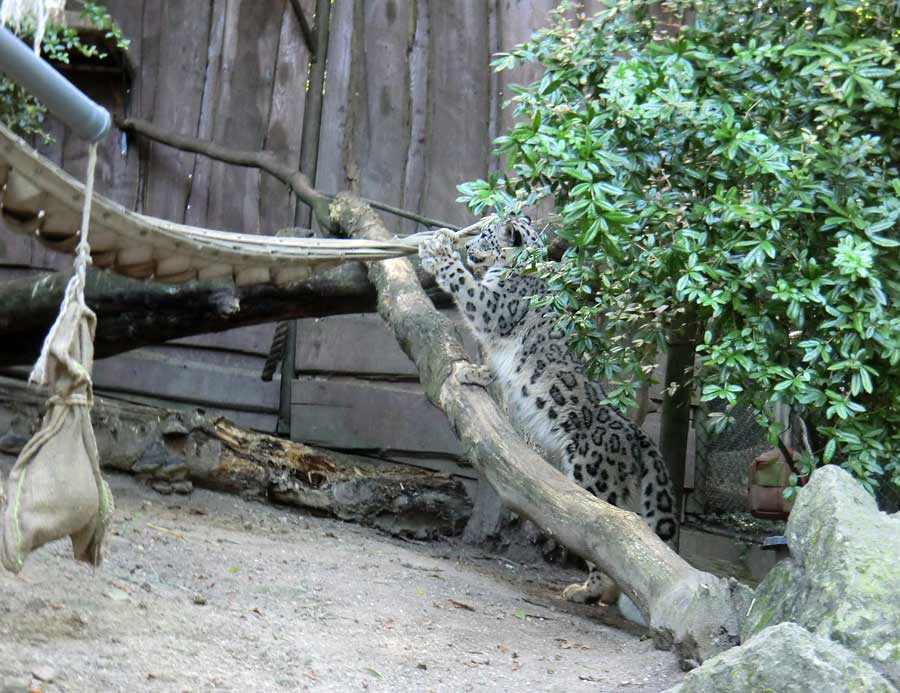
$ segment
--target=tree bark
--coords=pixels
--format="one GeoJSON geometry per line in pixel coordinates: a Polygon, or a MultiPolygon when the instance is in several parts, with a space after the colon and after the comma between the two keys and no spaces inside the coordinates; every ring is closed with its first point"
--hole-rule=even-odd
{"type": "Polygon", "coordinates": [[[188,433],[179,438],[167,435],[167,446],[182,451],[189,479],[201,486],[244,496],[249,495],[292,506],[329,514],[340,519],[376,526],[393,533],[427,535],[432,533],[453,534],[459,531],[471,512],[471,503],[462,483],[444,474],[402,465],[386,463],[370,463],[356,457],[314,448],[277,437],[241,429],[223,419],[193,425],[188,433]],[[204,450],[203,456],[191,454],[191,450],[204,450]]]}
{"type": "MultiPolygon", "coordinates": [[[[105,271],[88,271],[86,290],[87,304],[99,315],[94,353],[100,358],[169,340],[290,318],[303,318],[374,311],[376,294],[361,265],[349,264],[314,276],[308,280],[284,287],[268,285],[237,286],[227,281],[194,282],[182,285],[158,284],[130,279],[105,271]]],[[[21,279],[0,284],[0,367],[30,364],[36,359],[50,326],[56,318],[69,277],[68,273],[54,273],[35,278],[21,279]]],[[[441,293],[431,290],[440,305],[449,305],[449,299],[441,293]]]]}
{"type": "Polygon", "coordinates": [[[691,421],[691,406],[693,387],[693,376],[697,337],[697,324],[695,315],[690,311],[684,317],[679,327],[672,332],[672,336],[667,345],[664,394],[661,415],[660,448],[668,467],[675,494],[675,508],[680,518],[683,505],[685,472],[687,456],[687,450],[691,421]]]}
{"type": "MultiPolygon", "coordinates": [[[[573,552],[598,565],[616,581],[639,608],[662,645],[675,645],[686,662],[696,664],[738,643],[741,623],[752,595],[747,587],[695,569],[666,546],[636,514],[617,509],[593,496],[562,475],[525,444],[483,388],[460,384],[457,375],[466,358],[457,329],[431,307],[408,260],[402,259],[369,264],[369,276],[378,293],[378,312],[393,329],[402,348],[415,362],[428,397],[446,413],[471,462],[494,487],[507,507],[532,521],[573,552]]],[[[378,215],[352,195],[340,194],[331,205],[331,217],[344,232],[356,238],[383,238],[389,235],[378,215]]]]}

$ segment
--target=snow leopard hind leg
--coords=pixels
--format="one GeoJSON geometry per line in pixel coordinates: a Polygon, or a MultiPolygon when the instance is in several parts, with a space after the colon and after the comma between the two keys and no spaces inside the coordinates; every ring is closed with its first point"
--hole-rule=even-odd
{"type": "MultiPolygon", "coordinates": [[[[605,452],[621,453],[628,452],[627,456],[618,455],[607,458],[595,457],[593,464],[579,464],[574,459],[569,463],[570,477],[594,495],[615,506],[629,499],[627,474],[640,473],[639,494],[640,514],[649,527],[664,541],[674,548],[678,526],[674,508],[673,491],[667,468],[661,454],[655,444],[639,427],[612,412],[604,427],[613,426],[606,433],[615,435],[614,430],[620,430],[619,442],[625,442],[624,450],[612,440],[603,441],[605,452]]],[[[589,574],[586,582],[569,585],[563,592],[563,598],[576,603],[617,603],[628,619],[640,623],[644,623],[633,603],[622,594],[618,585],[595,565],[588,562],[589,574]]],[[[598,420],[606,420],[605,411],[600,410],[598,420]]]]}

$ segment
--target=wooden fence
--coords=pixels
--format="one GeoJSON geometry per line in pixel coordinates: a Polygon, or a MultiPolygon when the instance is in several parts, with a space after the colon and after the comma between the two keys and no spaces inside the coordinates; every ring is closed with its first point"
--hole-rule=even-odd
{"type": "MultiPolygon", "coordinates": [[[[509,84],[532,79],[534,69],[493,74],[488,66],[492,54],[518,44],[544,23],[556,0],[333,0],[316,187],[331,193],[344,189],[460,225],[472,219],[455,200],[457,183],[484,176],[497,164],[491,154],[491,140],[513,121],[503,104],[509,84]]],[[[79,72],[75,81],[89,94],[118,113],[147,119],[166,129],[213,140],[236,148],[273,150],[298,166],[309,56],[289,0],[105,0],[131,42],[130,54],[137,71],[130,86],[121,73],[79,72]]],[[[442,415],[424,400],[414,369],[375,315],[356,315],[299,323],[297,355],[298,378],[292,390],[292,436],[333,448],[346,448],[468,475],[455,464],[459,449],[442,415]]],[[[294,204],[284,185],[265,175],[116,134],[104,141],[97,173],[97,189],[132,209],[178,222],[243,232],[271,232],[293,224],[294,204]]],[[[106,359],[96,364],[97,390],[129,399],[205,408],[257,429],[274,431],[280,384],[259,379],[273,326],[261,326],[183,340],[106,359]]],[[[3,229],[0,236],[7,252],[0,259],[0,279],[68,266],[69,261],[3,229]]],[[[85,173],[86,145],[50,121],[53,143],[38,145],[43,153],[78,177],[85,173]]],[[[389,227],[413,232],[413,223],[387,217],[389,227]]],[[[310,18],[315,0],[301,0],[310,18]]]]}

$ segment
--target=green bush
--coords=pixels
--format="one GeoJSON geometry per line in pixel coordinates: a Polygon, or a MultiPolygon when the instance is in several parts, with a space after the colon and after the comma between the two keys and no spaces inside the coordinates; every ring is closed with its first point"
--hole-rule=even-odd
{"type": "MultiPolygon", "coordinates": [[[[623,0],[592,18],[570,20],[560,11],[551,26],[493,63],[500,70],[535,60],[545,69],[541,81],[515,90],[518,124],[496,142],[508,174],[460,186],[461,198],[477,211],[492,207],[506,214],[547,196],[554,199],[569,248],[559,263],[534,255],[527,266],[547,279],[552,290],[537,301],[556,310],[595,374],[610,381],[609,399],[618,406],[632,403],[634,381],[647,377],[646,366],[676,333],[696,336],[699,367],[695,376],[703,399],[750,406],[774,436],[776,402],[786,403],[809,423],[815,456],[803,462],[839,462],[871,490],[885,482],[900,486],[900,201],[898,117],[900,20],[897,0],[728,1],[655,3],[623,0]]],[[[727,411],[714,424],[728,425],[727,411]]]]}
{"type": "MultiPolygon", "coordinates": [[[[46,110],[35,98],[4,75],[0,75],[0,119],[4,124],[23,136],[37,135],[48,142],[51,138],[43,129],[43,122],[46,110]]],[[[42,42],[41,55],[46,59],[62,63],[69,63],[71,54],[76,53],[86,57],[97,57],[102,58],[106,56],[97,46],[82,42],[76,30],[70,27],[49,24],[47,28],[42,42]]],[[[96,2],[80,2],[80,16],[92,26],[105,32],[106,37],[114,39],[119,48],[128,49],[129,41],[123,37],[121,30],[103,5],[96,2]]],[[[22,33],[23,38],[30,43],[33,29],[26,27],[22,33]]]]}

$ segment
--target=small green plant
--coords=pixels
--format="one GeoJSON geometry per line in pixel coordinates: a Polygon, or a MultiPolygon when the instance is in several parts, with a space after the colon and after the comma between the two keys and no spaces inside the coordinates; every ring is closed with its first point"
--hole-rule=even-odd
{"type": "MultiPolygon", "coordinates": [[[[694,379],[703,399],[750,406],[773,436],[779,432],[774,406],[783,402],[808,422],[814,451],[801,464],[839,462],[871,490],[884,483],[900,485],[900,123],[897,113],[900,90],[900,17],[896,0],[754,0],[654,2],[614,0],[593,19],[557,13],[552,25],[493,63],[499,71],[526,61],[539,62],[545,71],[539,82],[514,89],[518,124],[496,141],[507,174],[460,185],[461,199],[478,212],[492,207],[504,215],[548,196],[555,201],[568,249],[559,263],[534,254],[525,260],[527,268],[547,279],[551,290],[536,302],[555,310],[594,374],[610,382],[609,400],[622,407],[633,403],[633,389],[666,344],[676,338],[696,340],[699,366],[694,379]]],[[[718,428],[728,424],[728,411],[713,421],[718,428]]]]}
{"type": "MultiPolygon", "coordinates": [[[[46,111],[38,101],[23,89],[4,76],[0,76],[0,119],[6,125],[23,136],[38,135],[46,142],[52,139],[43,129],[43,122],[46,111]]],[[[88,57],[106,58],[106,54],[95,45],[83,42],[74,28],[51,24],[47,26],[42,45],[42,55],[45,59],[68,64],[73,53],[88,57]]],[[[80,3],[80,17],[94,27],[104,32],[105,37],[113,39],[119,48],[128,49],[129,40],[123,36],[121,29],[101,3],[84,1],[80,3]]],[[[21,33],[23,39],[30,42],[32,29],[25,27],[21,33]]]]}

